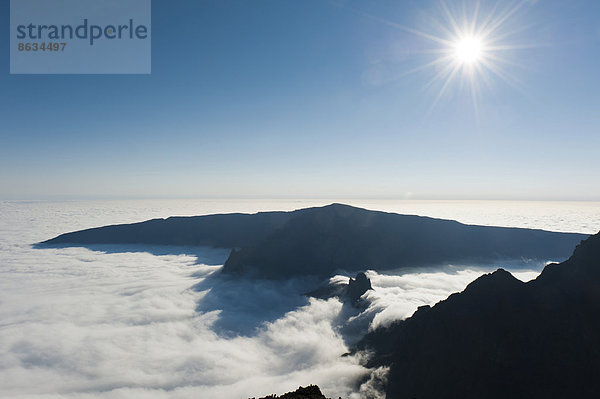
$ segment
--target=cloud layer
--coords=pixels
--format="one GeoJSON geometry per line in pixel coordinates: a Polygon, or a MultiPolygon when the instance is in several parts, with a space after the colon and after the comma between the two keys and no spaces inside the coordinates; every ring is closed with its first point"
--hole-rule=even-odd
{"type": "MultiPolygon", "coordinates": [[[[2,203],[0,227],[0,396],[15,398],[181,398],[197,397],[238,398],[286,392],[300,385],[317,384],[331,397],[367,398],[377,394],[377,387],[385,376],[385,370],[365,370],[354,357],[344,356],[350,342],[368,329],[409,315],[420,305],[434,303],[463,288],[479,275],[491,269],[474,269],[455,267],[416,273],[390,274],[368,273],[375,289],[365,295],[371,305],[362,313],[344,306],[336,299],[322,300],[304,298],[300,295],[319,283],[312,280],[294,280],[284,283],[231,280],[217,277],[219,259],[225,260],[228,251],[214,250],[177,255],[161,250],[145,252],[139,248],[134,252],[92,250],[83,248],[33,249],[29,244],[66,231],[103,224],[139,220],[157,216],[160,212],[177,213],[169,209],[142,208],[138,213],[128,213],[131,209],[98,204],[64,203],[2,203]],[[359,381],[368,381],[360,387],[355,384],[359,381]]],[[[529,265],[532,270],[521,270],[517,277],[527,280],[534,277],[542,265],[529,265]]]]}
{"type": "MultiPolygon", "coordinates": [[[[340,357],[347,349],[330,322],[343,306],[336,300],[322,301],[312,300],[272,321],[256,326],[251,336],[221,334],[213,327],[220,319],[221,310],[198,312],[197,307],[208,293],[192,289],[199,278],[192,276],[192,271],[214,271],[214,267],[199,265],[190,256],[157,256],[141,253],[107,254],[75,248],[40,251],[35,270],[4,272],[1,284],[2,298],[0,349],[3,354],[0,364],[0,389],[5,397],[39,397],[55,394],[67,397],[109,397],[187,397],[191,396],[232,398],[265,394],[302,384],[319,383],[331,393],[348,396],[353,380],[366,372],[354,359],[340,357]]],[[[248,309],[241,308],[238,315],[241,324],[248,320],[248,309]]],[[[252,293],[251,281],[246,288],[239,284],[233,288],[252,293]]],[[[224,303],[231,314],[233,305],[224,303]]],[[[277,292],[273,291],[270,297],[275,301],[277,292]]],[[[263,305],[261,297],[254,306],[263,305]]],[[[243,298],[251,302],[253,294],[243,298]]],[[[232,294],[232,301],[239,299],[232,294]]]]}

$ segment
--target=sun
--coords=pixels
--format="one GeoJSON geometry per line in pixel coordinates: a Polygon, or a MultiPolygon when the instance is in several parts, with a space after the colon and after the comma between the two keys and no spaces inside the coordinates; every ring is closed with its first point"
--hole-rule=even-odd
{"type": "Polygon", "coordinates": [[[445,0],[439,0],[439,12],[434,12],[421,22],[419,28],[406,26],[384,19],[365,14],[361,14],[409,33],[415,36],[414,42],[420,45],[419,40],[424,39],[421,50],[414,53],[423,55],[423,62],[404,72],[401,77],[427,70],[432,71],[430,79],[423,84],[424,89],[433,91],[435,97],[431,107],[431,111],[448,91],[453,91],[459,95],[469,94],[476,110],[481,90],[490,90],[494,88],[496,78],[521,91],[520,82],[511,72],[520,66],[517,52],[537,45],[521,43],[519,37],[528,28],[520,23],[519,12],[527,2],[523,1],[503,2],[498,1],[495,5],[484,3],[479,0],[457,0],[449,3],[445,0]]]}
{"type": "Polygon", "coordinates": [[[419,20],[421,25],[417,28],[404,25],[359,11],[355,11],[363,16],[411,34],[415,46],[414,55],[423,56],[422,63],[411,63],[412,68],[398,75],[402,77],[427,70],[432,71],[431,76],[423,85],[424,90],[433,91],[434,97],[429,113],[448,91],[453,91],[456,96],[470,95],[476,113],[481,92],[495,89],[495,80],[499,80],[523,92],[519,79],[511,72],[520,67],[519,56],[515,53],[540,45],[523,43],[524,33],[529,27],[522,23],[519,14],[528,2],[519,0],[509,1],[484,2],[480,0],[439,0],[439,9],[419,20]],[[424,40],[422,45],[418,40],[424,40]],[[418,45],[423,46],[419,51],[418,45]]]}
{"type": "Polygon", "coordinates": [[[481,39],[475,36],[467,36],[459,39],[454,43],[454,58],[459,64],[470,65],[483,61],[484,45],[481,39]]]}

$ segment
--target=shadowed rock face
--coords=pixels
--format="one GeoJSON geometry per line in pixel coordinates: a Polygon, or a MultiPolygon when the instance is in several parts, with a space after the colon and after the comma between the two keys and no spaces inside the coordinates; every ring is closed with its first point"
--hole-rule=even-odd
{"type": "Polygon", "coordinates": [[[371,282],[364,273],[361,272],[357,274],[355,279],[350,278],[347,289],[347,296],[354,302],[358,301],[363,294],[372,289],[371,282]]]}
{"type": "Polygon", "coordinates": [[[538,230],[464,225],[459,222],[415,216],[372,211],[339,204],[333,204],[325,207],[304,209],[291,212],[267,212],[250,215],[246,214],[213,215],[193,217],[175,217],[125,225],[109,226],[64,234],[43,243],[44,245],[137,244],[222,247],[234,248],[224,266],[224,272],[234,274],[252,274],[259,277],[275,279],[301,275],[331,276],[338,270],[357,271],[366,269],[383,270],[405,267],[428,266],[448,262],[484,263],[507,259],[565,259],[576,244],[587,235],[556,233],[538,230]]]}
{"type": "Polygon", "coordinates": [[[319,288],[304,295],[321,299],[326,299],[334,297],[338,297],[341,301],[349,300],[353,305],[357,305],[362,295],[372,288],[370,279],[363,272],[359,272],[354,279],[350,277],[347,284],[341,283],[328,284],[328,285],[319,288]]]}
{"type": "Polygon", "coordinates": [[[387,365],[391,367],[388,379],[387,398],[530,398],[595,397],[600,390],[600,274],[600,233],[579,244],[570,258],[564,263],[548,265],[537,279],[524,284],[502,269],[477,279],[460,294],[455,294],[431,308],[427,306],[419,308],[412,317],[386,328],[380,328],[367,335],[359,345],[360,349],[369,349],[375,351],[369,366],[387,365]]]}
{"type": "Polygon", "coordinates": [[[289,392],[280,396],[274,395],[267,396],[259,399],[328,399],[321,392],[318,386],[314,385],[312,385],[305,387],[299,387],[295,392],[289,392]]]}

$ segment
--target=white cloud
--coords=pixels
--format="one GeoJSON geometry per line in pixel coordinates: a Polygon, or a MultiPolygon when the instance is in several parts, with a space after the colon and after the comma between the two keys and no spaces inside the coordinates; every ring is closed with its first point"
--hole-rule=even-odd
{"type": "MultiPolygon", "coordinates": [[[[201,278],[192,275],[207,268],[213,272],[215,268],[196,264],[193,256],[156,256],[146,253],[100,253],[81,248],[38,250],[21,247],[21,254],[9,262],[9,269],[3,269],[0,285],[2,306],[0,313],[2,324],[0,332],[0,397],[47,397],[52,394],[67,398],[92,397],[188,397],[192,395],[203,397],[238,398],[286,391],[297,386],[318,383],[330,395],[349,395],[353,381],[367,371],[354,359],[340,356],[348,350],[330,322],[343,306],[337,301],[304,300],[307,304],[280,316],[272,322],[258,325],[258,329],[248,336],[226,336],[217,334],[213,328],[220,318],[220,310],[197,312],[196,305],[207,294],[192,289],[201,278]],[[19,269],[17,262],[26,260],[32,263],[19,269]]],[[[247,301],[259,296],[254,281],[238,282],[212,289],[230,290],[232,301],[239,299],[236,293],[249,292],[243,299],[247,301]]],[[[285,302],[285,295],[296,297],[304,282],[300,281],[297,288],[291,283],[284,284],[285,291],[270,290],[267,300],[285,302]]],[[[248,308],[221,303],[230,312],[247,312],[248,308]]],[[[221,292],[219,298],[227,298],[227,292],[221,292]]],[[[237,314],[241,321],[248,315],[237,314]]]]}
{"type": "MultiPolygon", "coordinates": [[[[188,398],[193,397],[240,398],[287,392],[301,385],[318,384],[330,397],[376,397],[377,383],[385,376],[385,369],[369,375],[355,357],[341,357],[349,349],[340,333],[352,334],[408,316],[421,304],[433,304],[465,286],[485,271],[459,268],[396,275],[368,272],[375,290],[368,293],[369,308],[359,315],[336,300],[303,299],[299,294],[313,288],[314,281],[298,280],[282,283],[220,279],[214,277],[214,259],[225,259],[227,250],[189,251],[190,255],[174,255],[164,248],[149,252],[96,251],[82,248],[34,249],[27,244],[70,230],[120,221],[140,220],[159,215],[154,207],[135,214],[101,204],[41,204],[0,207],[0,396],[15,398],[188,398]],[[362,376],[369,379],[360,387],[354,385],[362,376]],[[340,312],[353,318],[348,322],[340,318],[340,312]],[[242,322],[250,328],[239,328],[242,322]]],[[[536,271],[521,271],[522,278],[535,277],[536,271]]],[[[347,276],[335,276],[334,281],[346,280],[347,276]]]]}

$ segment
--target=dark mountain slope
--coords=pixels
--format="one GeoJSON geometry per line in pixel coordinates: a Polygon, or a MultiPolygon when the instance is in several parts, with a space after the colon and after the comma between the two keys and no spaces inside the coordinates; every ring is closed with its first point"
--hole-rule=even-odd
{"type": "Polygon", "coordinates": [[[291,212],[267,212],[250,215],[244,214],[215,215],[192,217],[175,217],[125,225],[110,226],[64,234],[42,244],[48,245],[67,244],[147,244],[197,246],[201,245],[240,249],[232,252],[224,267],[226,273],[251,273],[268,278],[285,278],[295,275],[330,275],[338,270],[357,271],[367,268],[379,270],[437,264],[447,262],[490,262],[502,259],[563,259],[569,256],[571,247],[587,236],[578,234],[555,233],[538,230],[464,225],[458,222],[424,217],[372,211],[339,204],[324,207],[303,209],[291,212]]]}
{"type": "Polygon", "coordinates": [[[452,295],[432,308],[422,307],[410,318],[368,334],[359,345],[360,349],[368,349],[374,351],[370,366],[391,365],[387,391],[387,398],[532,398],[595,397],[600,391],[600,250],[600,235],[594,235],[578,246],[570,259],[560,264],[548,265],[537,279],[527,283],[521,282],[502,269],[473,281],[462,293],[452,295]]]}
{"type": "Polygon", "coordinates": [[[291,219],[280,229],[267,236],[256,245],[245,247],[231,254],[225,265],[225,271],[235,273],[259,269],[261,275],[274,278],[291,274],[330,274],[338,270],[356,271],[368,268],[378,270],[439,264],[446,262],[462,262],[483,263],[506,259],[566,259],[573,248],[586,235],[553,233],[537,230],[464,225],[458,222],[417,216],[377,212],[336,204],[327,207],[311,209],[291,219]]]}
{"type": "Polygon", "coordinates": [[[288,212],[265,212],[256,214],[221,214],[187,217],[170,217],[166,219],[155,219],[137,223],[106,226],[67,233],[41,243],[45,245],[70,244],[138,244],[161,245],[194,246],[206,246],[226,248],[239,248],[255,244],[275,230],[282,227],[293,215],[288,212]]]}

